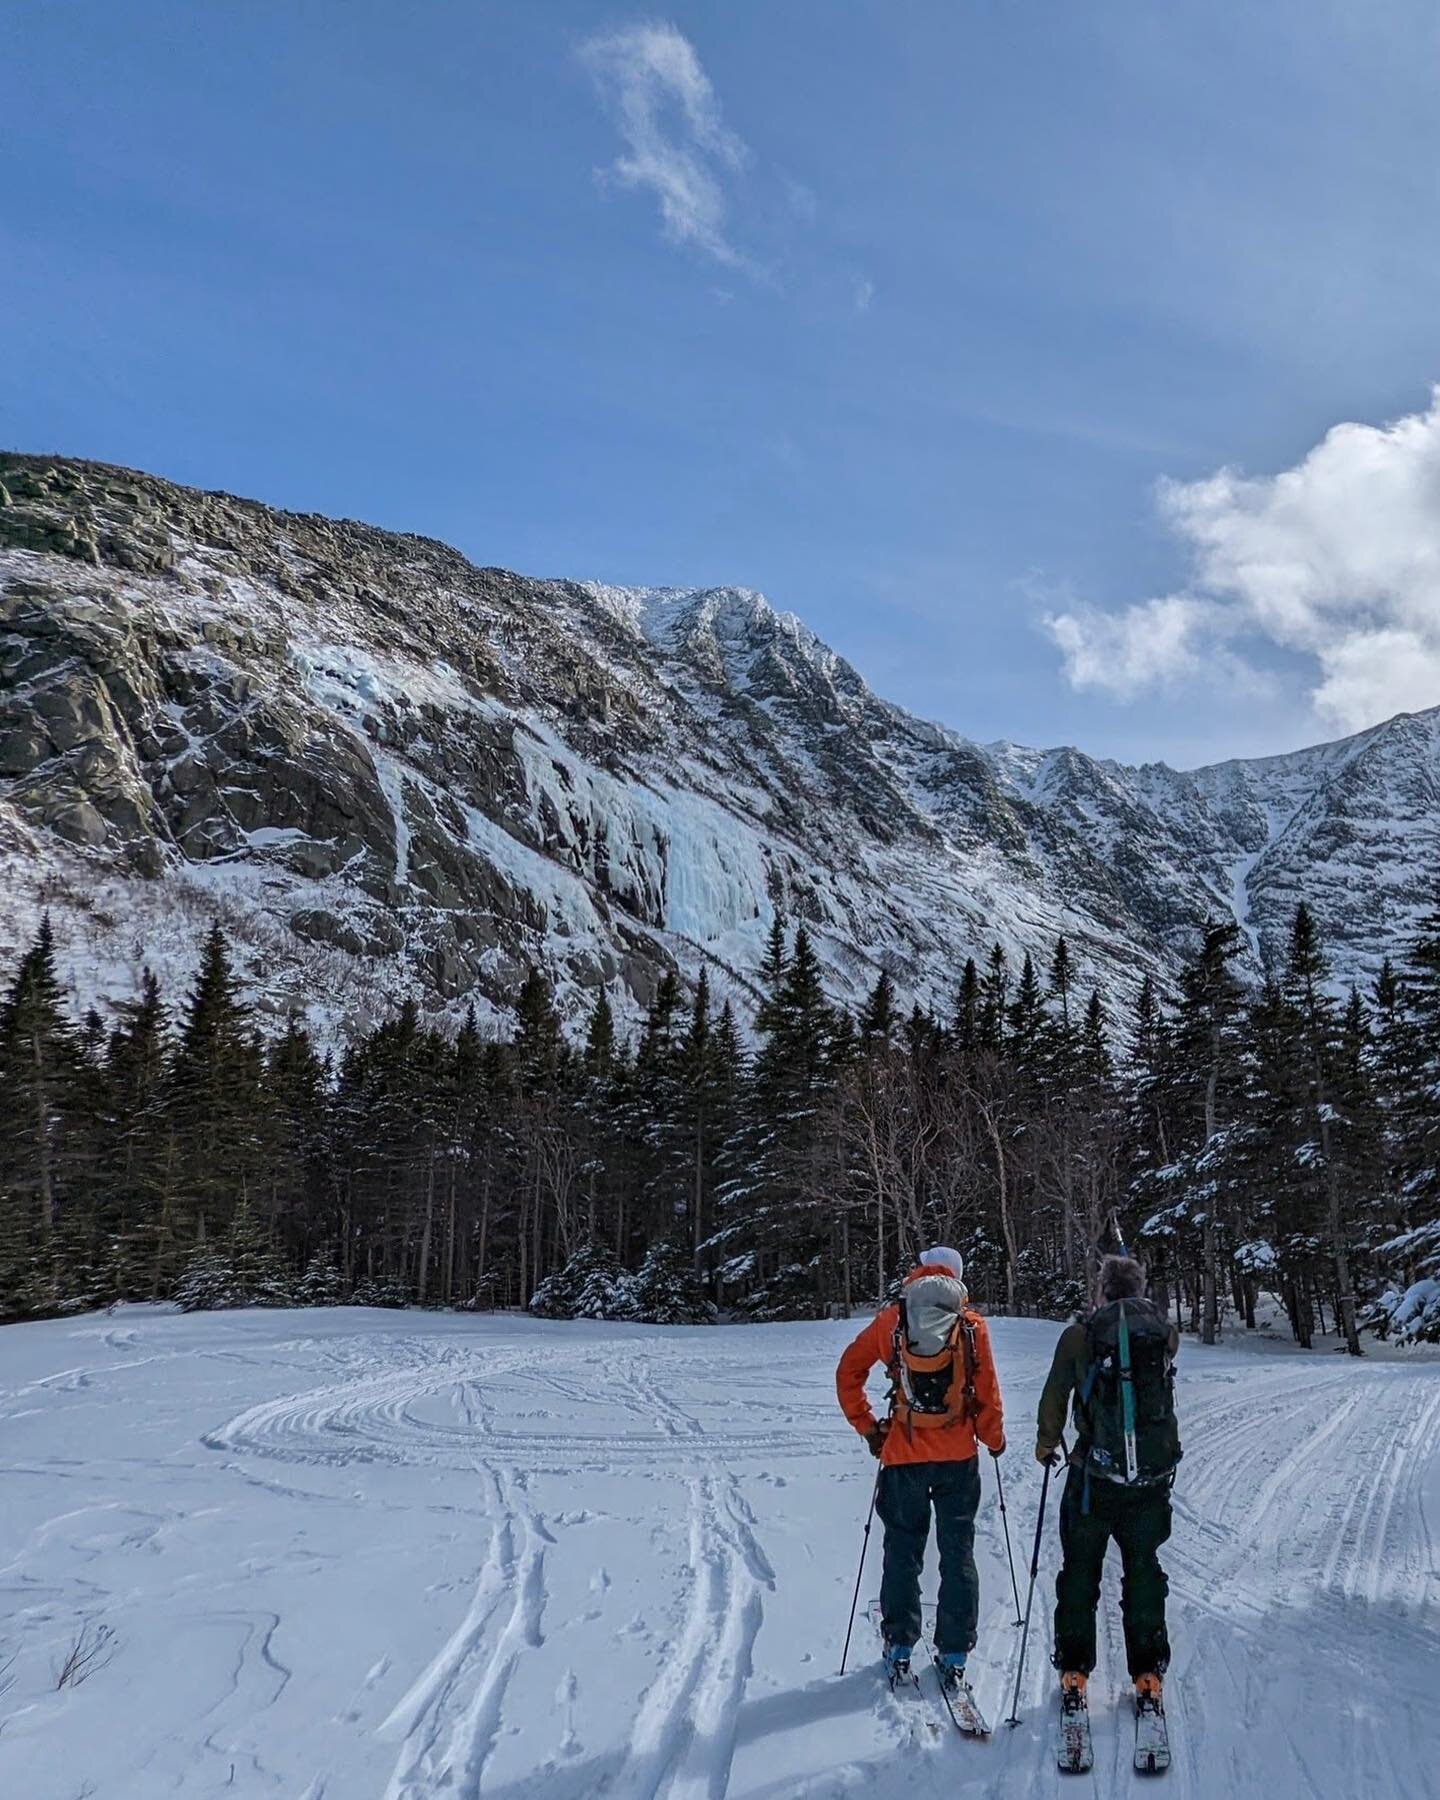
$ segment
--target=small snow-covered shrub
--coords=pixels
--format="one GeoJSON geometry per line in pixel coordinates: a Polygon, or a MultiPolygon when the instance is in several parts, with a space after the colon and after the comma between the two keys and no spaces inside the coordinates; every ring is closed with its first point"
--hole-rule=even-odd
{"type": "Polygon", "coordinates": [[[588,1319],[666,1324],[712,1323],[716,1312],[690,1262],[676,1247],[664,1242],[652,1245],[638,1271],[624,1273],[612,1251],[603,1245],[587,1244],[575,1252],[564,1267],[539,1283],[528,1309],[537,1316],[554,1319],[588,1319]]]}
{"type": "Polygon", "coordinates": [[[626,1315],[616,1312],[616,1289],[622,1278],[621,1268],[613,1252],[606,1246],[590,1243],[575,1251],[563,1268],[546,1277],[537,1287],[529,1303],[529,1310],[539,1317],[553,1319],[608,1319],[626,1315]]]}
{"type": "Polygon", "coordinates": [[[1402,1289],[1393,1286],[1369,1305],[1361,1315],[1360,1325],[1382,1339],[1391,1338],[1402,1344],[1423,1342],[1440,1343],[1440,1278],[1426,1277],[1402,1289]]]}
{"type": "Polygon", "coordinates": [[[817,1267],[818,1257],[809,1261],[787,1264],[736,1305],[735,1316],[746,1321],[759,1323],[787,1320],[814,1320],[824,1315],[817,1294],[819,1276],[817,1267]]]}
{"type": "Polygon", "coordinates": [[[320,1249],[312,1255],[296,1288],[296,1297],[300,1305],[309,1306],[337,1305],[341,1302],[343,1286],[341,1274],[329,1249],[320,1249]]]}
{"type": "Polygon", "coordinates": [[[201,1248],[191,1255],[175,1287],[173,1297],[182,1311],[211,1310],[244,1305],[245,1301],[239,1290],[233,1268],[225,1255],[201,1248]]]}
{"type": "Polygon", "coordinates": [[[243,1211],[237,1215],[227,1239],[220,1246],[201,1245],[191,1254],[172,1295],[183,1312],[254,1306],[286,1306],[295,1304],[296,1292],[292,1278],[259,1223],[243,1211]]]}
{"type": "Polygon", "coordinates": [[[403,1284],[393,1276],[384,1275],[362,1279],[356,1286],[352,1296],[353,1305],[392,1309],[403,1309],[409,1306],[409,1295],[403,1284]]]}
{"type": "Polygon", "coordinates": [[[631,1318],[638,1322],[670,1325],[714,1323],[715,1309],[690,1261],[670,1243],[662,1242],[652,1245],[638,1271],[621,1279],[615,1299],[626,1309],[611,1316],[631,1318]]]}

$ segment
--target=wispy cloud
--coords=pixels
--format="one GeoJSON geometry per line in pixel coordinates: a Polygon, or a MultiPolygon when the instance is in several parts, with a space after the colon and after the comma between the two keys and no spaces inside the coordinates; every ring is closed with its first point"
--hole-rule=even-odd
{"type": "Polygon", "coordinates": [[[868,279],[861,279],[855,284],[854,293],[854,303],[856,310],[863,313],[868,312],[874,299],[875,291],[873,282],[868,279]]]}
{"type": "Polygon", "coordinates": [[[673,243],[692,246],[724,266],[755,272],[749,259],[730,242],[726,232],[727,183],[747,162],[748,148],[723,122],[719,102],[692,44],[672,23],[634,24],[588,39],[579,49],[625,145],[622,154],[598,175],[629,189],[648,190],[658,203],[664,234],[673,243]]]}
{"type": "Polygon", "coordinates": [[[1354,730],[1397,712],[1440,704],[1440,391],[1437,387],[1428,409],[1383,426],[1337,424],[1297,465],[1274,476],[1248,477],[1228,467],[1196,482],[1162,482],[1158,497],[1163,518],[1194,556],[1194,579],[1188,590],[1112,611],[1078,608],[1053,613],[1045,620],[1072,684],[1130,698],[1143,692],[1220,680],[1266,680],[1245,654],[1262,645],[1309,660],[1313,671],[1309,700],[1323,723],[1354,730]]]}

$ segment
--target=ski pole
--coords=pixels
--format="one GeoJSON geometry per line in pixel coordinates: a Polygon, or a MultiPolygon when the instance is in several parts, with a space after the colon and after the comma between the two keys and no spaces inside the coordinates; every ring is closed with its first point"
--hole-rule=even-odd
{"type": "MultiPolygon", "coordinates": [[[[1006,1723],[1013,1728],[1019,1724],[1018,1704],[1027,1649],[1034,1590],[1037,1578],[1047,1497],[1053,1465],[1047,1462],[1043,1482],[1032,1557],[1019,1658],[1011,1714],[1006,1723]]],[[[1062,1438],[1060,1449],[1064,1456],[1064,1442],[1062,1438]]]]}
{"type": "Polygon", "coordinates": [[[1004,1493],[1003,1478],[1001,1471],[999,1456],[992,1452],[997,1481],[998,1501],[1001,1516],[1010,1574],[1017,1615],[1014,1623],[1017,1628],[1022,1625],[1021,1609],[1004,1493]]]}
{"type": "Polygon", "coordinates": [[[841,1676],[845,1673],[866,1557],[871,1530],[877,1502],[882,1468],[877,1473],[869,1504],[862,1541],[862,1549],[840,1668],[841,1676]]]}

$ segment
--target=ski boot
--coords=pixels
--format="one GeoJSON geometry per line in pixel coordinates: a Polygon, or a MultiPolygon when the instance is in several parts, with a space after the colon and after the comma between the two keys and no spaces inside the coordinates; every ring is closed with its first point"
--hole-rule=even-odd
{"type": "Polygon", "coordinates": [[[1163,1713],[1163,1689],[1161,1675],[1154,1673],[1148,1673],[1135,1677],[1136,1710],[1142,1712],[1149,1711],[1163,1713]]]}
{"type": "Polygon", "coordinates": [[[941,1684],[948,1692],[953,1692],[966,1686],[966,1671],[967,1655],[963,1652],[939,1652],[935,1658],[941,1684]]]}
{"type": "Polygon", "coordinates": [[[911,1666],[913,1646],[887,1642],[884,1649],[884,1666],[891,1689],[914,1681],[911,1666]]]}

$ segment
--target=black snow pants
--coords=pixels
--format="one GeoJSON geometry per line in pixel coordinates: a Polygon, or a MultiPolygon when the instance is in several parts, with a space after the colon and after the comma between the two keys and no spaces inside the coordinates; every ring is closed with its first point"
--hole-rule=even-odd
{"type": "Polygon", "coordinates": [[[1071,1467],[1059,1510],[1063,1565],[1056,1582],[1055,1667],[1090,1674],[1096,1659],[1096,1612],[1100,1597],[1103,1565],[1110,1540],[1114,1539],[1122,1558],[1122,1612],[1130,1676],[1163,1672],[1171,1657],[1164,1610],[1169,1583],[1158,1559],[1158,1550],[1171,1533],[1170,1483],[1144,1488],[1128,1488],[1100,1479],[1087,1480],[1083,1468],[1071,1467]]]}
{"type": "Polygon", "coordinates": [[[980,1495],[979,1462],[975,1459],[899,1464],[882,1469],[876,1509],[885,1527],[881,1603],[883,1634],[887,1642],[914,1647],[922,1635],[920,1581],[933,1505],[940,1565],[940,1582],[935,1643],[938,1652],[968,1652],[976,1643],[980,1583],[973,1553],[974,1526],[980,1495]]]}

